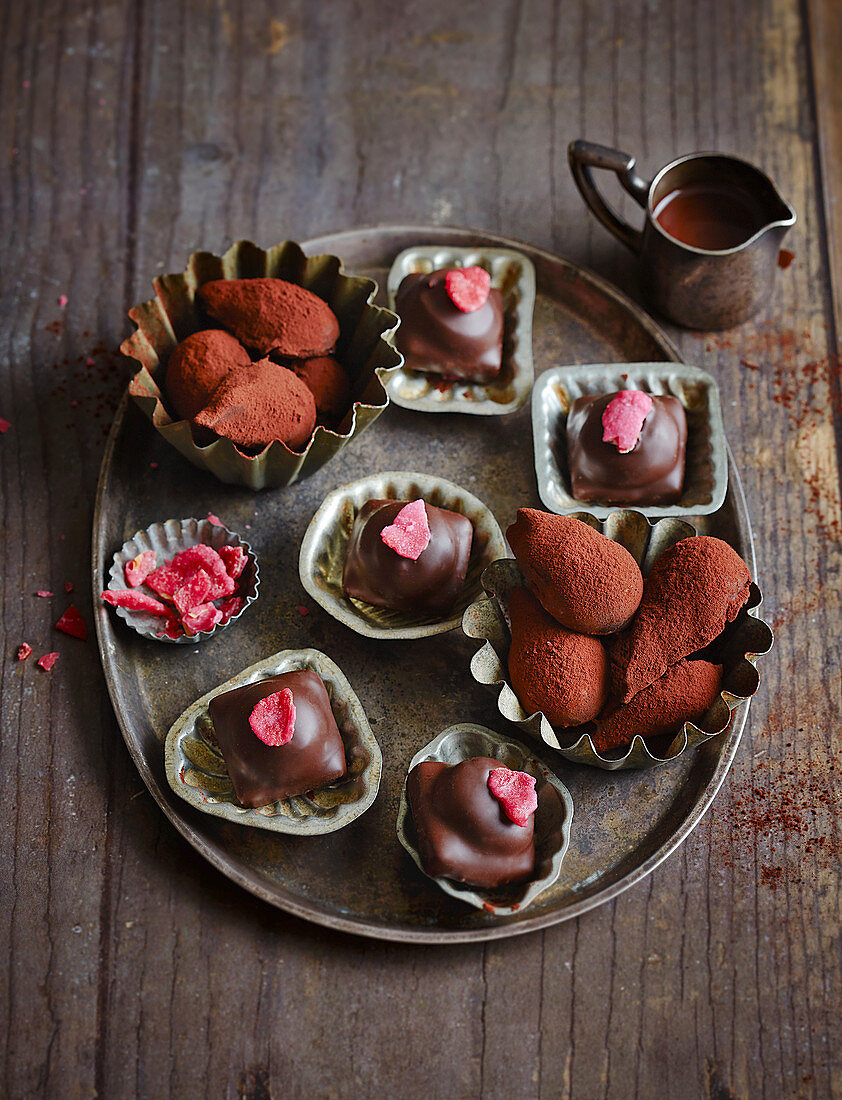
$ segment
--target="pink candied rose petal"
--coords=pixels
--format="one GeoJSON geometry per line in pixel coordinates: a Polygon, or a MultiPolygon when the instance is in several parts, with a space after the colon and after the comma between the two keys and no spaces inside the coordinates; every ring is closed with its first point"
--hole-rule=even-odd
{"type": "Polygon", "coordinates": [[[448,271],[445,277],[445,288],[449,297],[455,306],[462,312],[473,312],[483,307],[488,300],[491,284],[491,276],[486,270],[478,266],[470,266],[465,268],[448,271]]]}
{"type": "Polygon", "coordinates": [[[0,434],[4,434],[12,427],[11,423],[4,419],[5,418],[0,417],[0,434]]]}
{"type": "Polygon", "coordinates": [[[204,603],[194,608],[182,615],[181,620],[185,633],[191,635],[201,632],[210,632],[223,618],[222,612],[211,603],[204,603]]]}
{"type": "Polygon", "coordinates": [[[646,417],[654,406],[650,394],[637,390],[622,390],[608,404],[602,415],[603,433],[603,442],[613,443],[617,446],[620,453],[629,453],[638,442],[646,417]]]}
{"type": "Polygon", "coordinates": [[[216,514],[209,512],[206,517],[208,521],[217,526],[224,527],[226,526],[222,521],[216,514]]]}
{"type": "Polygon", "coordinates": [[[236,546],[223,545],[219,550],[219,554],[225,564],[226,570],[231,578],[236,579],[240,577],[245,567],[247,561],[247,557],[242,547],[236,546]]]}
{"type": "Polygon", "coordinates": [[[156,552],[150,549],[141,553],[125,564],[124,571],[127,584],[131,587],[137,587],[144,582],[150,573],[154,571],[156,564],[156,552]]]}
{"type": "Polygon", "coordinates": [[[219,601],[218,607],[222,615],[221,623],[224,625],[242,610],[245,602],[241,597],[235,596],[231,596],[219,601]]]}
{"type": "Polygon", "coordinates": [[[64,589],[67,594],[73,592],[74,588],[74,584],[70,581],[66,581],[64,584],[64,589]]]}
{"type": "Polygon", "coordinates": [[[55,625],[58,630],[83,641],[87,640],[87,630],[83,619],[80,612],[72,603],[60,618],[55,625]]]}
{"type": "Polygon", "coordinates": [[[277,747],[287,744],[293,738],[296,713],[292,691],[287,687],[260,700],[253,709],[249,717],[249,723],[256,736],[266,745],[277,747]]]}
{"type": "Polygon", "coordinates": [[[60,655],[58,652],[52,652],[44,655],[37,660],[37,665],[45,671],[48,672],[53,668],[60,655]]]}
{"type": "Polygon", "coordinates": [[[216,550],[206,544],[199,543],[178,553],[170,564],[174,568],[181,571],[186,578],[198,569],[204,570],[211,578],[212,586],[208,596],[209,601],[233,594],[236,588],[233,578],[228,575],[225,563],[216,550]]]}
{"type": "Polygon", "coordinates": [[[24,642],[19,645],[16,656],[18,661],[24,661],[32,654],[33,650],[31,646],[28,643],[24,642]]]}
{"type": "Polygon", "coordinates": [[[132,589],[118,590],[104,590],[100,597],[103,601],[116,607],[122,607],[129,610],[139,611],[169,618],[171,611],[165,605],[151,597],[132,589]]]}
{"type": "Polygon", "coordinates": [[[54,593],[52,591],[44,590],[37,590],[35,594],[38,597],[45,598],[49,598],[53,597],[54,593]]]}
{"type": "Polygon", "coordinates": [[[212,580],[204,570],[198,570],[188,577],[183,585],[176,590],[173,599],[176,608],[182,617],[192,610],[207,602],[207,598],[211,590],[212,580]]]}
{"type": "Polygon", "coordinates": [[[381,538],[384,544],[401,556],[408,559],[417,560],[428,545],[431,535],[423,499],[419,499],[404,506],[396,515],[392,524],[381,530],[381,538]]]}
{"type": "Polygon", "coordinates": [[[490,770],[488,781],[488,786],[491,792],[498,800],[507,816],[518,826],[525,827],[528,823],[529,818],[537,808],[538,802],[535,786],[536,778],[526,773],[501,767],[490,770]]]}

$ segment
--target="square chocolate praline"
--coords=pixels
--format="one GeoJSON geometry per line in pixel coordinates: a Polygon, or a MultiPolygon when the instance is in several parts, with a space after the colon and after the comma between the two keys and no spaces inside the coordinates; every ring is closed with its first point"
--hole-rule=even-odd
{"type": "Polygon", "coordinates": [[[208,707],[216,738],[223,755],[237,798],[244,807],[255,808],[326,786],[344,775],[346,770],[344,747],[324,684],[315,672],[306,669],[289,672],[237,688],[214,697],[208,707]],[[285,688],[291,690],[296,713],[292,739],[285,745],[269,746],[256,736],[249,723],[249,717],[259,701],[285,688]]]}
{"type": "Polygon", "coordinates": [[[675,396],[650,394],[654,405],[645,420],[637,442],[631,451],[622,454],[615,444],[603,441],[602,414],[617,393],[581,396],[572,403],[566,425],[567,454],[572,496],[576,501],[643,506],[677,504],[681,498],[685,478],[687,423],[684,407],[675,396]]]}

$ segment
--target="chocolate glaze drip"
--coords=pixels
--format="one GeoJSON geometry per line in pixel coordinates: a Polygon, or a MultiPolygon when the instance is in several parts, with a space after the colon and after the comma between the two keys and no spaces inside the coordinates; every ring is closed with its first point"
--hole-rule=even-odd
{"type": "Polygon", "coordinates": [[[431,534],[429,545],[415,561],[403,557],[384,544],[380,536],[383,529],[393,523],[395,517],[407,501],[368,500],[357,515],[348,547],[343,576],[343,589],[347,595],[373,605],[433,615],[443,614],[451,608],[463,586],[469,562],[473,531],[472,523],[465,516],[424,503],[431,534]]]}
{"type": "Polygon", "coordinates": [[[481,887],[492,888],[526,879],[533,873],[535,863],[534,814],[526,826],[518,826],[507,817],[500,803],[487,787],[490,770],[505,766],[493,758],[475,757],[453,765],[431,761],[419,763],[410,773],[407,780],[407,794],[417,834],[419,850],[425,870],[432,876],[441,876],[481,887]]]}
{"type": "Polygon", "coordinates": [[[244,807],[257,807],[325,786],[344,775],[346,766],[343,743],[331,709],[328,694],[320,677],[310,669],[286,673],[223,693],[210,701],[209,710],[216,738],[222,751],[238,799],[244,807]],[[296,712],[293,738],[284,746],[270,746],[263,743],[250,728],[249,717],[256,704],[262,699],[285,688],[291,689],[296,712]]]}
{"type": "Polygon", "coordinates": [[[487,381],[500,373],[502,361],[503,321],[503,302],[500,290],[492,289],[485,304],[476,311],[466,313],[458,309],[451,300],[445,287],[446,269],[441,269],[426,275],[418,273],[406,276],[400,284],[396,297],[396,309],[402,320],[396,336],[396,347],[403,353],[409,368],[464,380],[487,381]]]}
{"type": "Polygon", "coordinates": [[[580,397],[573,402],[567,420],[567,445],[572,494],[576,500],[602,502],[610,504],[637,504],[648,505],[677,503],[681,496],[684,478],[687,429],[685,412],[681,402],[673,396],[652,395],[653,408],[647,416],[637,443],[629,453],[621,454],[615,444],[603,442],[602,413],[617,393],[580,397]]]}

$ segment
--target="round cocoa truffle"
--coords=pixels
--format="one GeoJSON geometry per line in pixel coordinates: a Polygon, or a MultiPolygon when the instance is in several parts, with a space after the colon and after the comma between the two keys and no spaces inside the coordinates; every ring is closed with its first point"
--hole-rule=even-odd
{"type": "Polygon", "coordinates": [[[346,370],[332,356],[321,356],[290,364],[291,368],[298,377],[304,381],[313,394],[316,406],[318,422],[330,427],[339,424],[351,404],[351,382],[346,370]]]}
{"type": "Polygon", "coordinates": [[[262,447],[276,441],[282,442],[292,450],[299,451],[304,448],[315,426],[316,410],[314,398],[308,387],[292,372],[267,359],[263,359],[228,375],[218,386],[208,406],[196,415],[192,421],[199,427],[208,429],[246,449],[262,447]]]}
{"type": "Polygon", "coordinates": [[[603,644],[598,638],[573,632],[559,626],[528,589],[518,588],[509,592],[509,611],[512,635],[508,664],[512,686],[522,705],[530,713],[541,711],[552,726],[567,727],[588,722],[597,716],[605,704],[608,685],[608,660],[603,644]]]}
{"type": "Polygon", "coordinates": [[[305,358],[325,355],[332,351],[340,332],[338,320],[326,302],[303,287],[275,278],[232,279],[206,282],[198,291],[198,297],[208,313],[239,339],[241,343],[264,356],[273,351],[280,355],[295,358],[305,358]]]}
{"type": "Polygon", "coordinates": [[[166,371],[166,392],[170,405],[181,419],[190,419],[206,406],[217,386],[230,371],[250,364],[251,360],[247,351],[232,335],[220,329],[210,329],[197,332],[183,339],[170,355],[166,371]]]}
{"type": "Polygon", "coordinates": [[[532,509],[519,509],[515,523],[508,528],[507,537],[523,574],[545,609],[561,624],[571,630],[587,634],[609,634],[623,629],[635,614],[643,593],[643,579],[636,561],[624,547],[599,533],[585,523],[572,517],[555,515],[532,509]]]}

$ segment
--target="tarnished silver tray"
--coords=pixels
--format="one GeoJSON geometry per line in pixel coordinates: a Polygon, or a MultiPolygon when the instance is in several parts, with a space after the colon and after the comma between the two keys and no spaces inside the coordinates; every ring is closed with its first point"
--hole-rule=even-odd
{"type": "MultiPolygon", "coordinates": [[[[214,513],[249,540],[261,563],[261,596],[237,627],[197,646],[162,646],[139,637],[101,606],[95,619],[105,676],[123,736],[145,783],[169,819],[195,849],[234,882],[283,910],[325,926],[383,939],[440,943],[500,938],[542,928],[582,913],[640,881],[684,841],[709,807],[736,753],[749,707],[741,704],[727,733],[667,766],[645,773],[608,774],[543,755],[573,796],[575,811],[570,846],[558,880],[524,912],[501,918],[450,899],[421,875],[394,835],[403,776],[414,754],[440,730],[458,722],[478,722],[516,741],[522,738],[498,714],[494,697],[472,679],[468,666],[476,644],[456,631],[395,646],[354,634],[315,604],[300,587],[296,566],[301,538],[320,502],[337,486],[385,469],[429,469],[479,495],[505,528],[521,505],[538,507],[528,405],[507,417],[434,417],[390,406],[370,431],[345,449],[340,457],[301,483],[262,494],[223,485],[193,467],[163,441],[135,407],[124,401],[115,420],[103,462],[94,521],[93,589],[98,598],[113,554],[128,536],[164,515],[214,513]],[[384,755],[379,797],[362,817],[337,833],[307,839],[250,829],[198,812],[171,792],[164,771],[163,740],[176,717],[211,688],[279,649],[320,649],[339,664],[359,696],[384,755]]],[[[415,243],[515,247],[535,264],[537,283],[533,346],[536,375],[558,363],[678,360],[677,351],[651,319],[607,283],[557,257],[518,242],[467,231],[421,226],[354,230],[305,242],[306,252],[339,254],[348,271],[373,277],[380,285],[379,301],[385,304],[385,276],[396,254],[415,243]]],[[[729,489],[722,509],[693,523],[731,542],[754,570],[751,530],[738,474],[729,456],[729,489]]],[[[204,888],[221,889],[216,879],[204,888]]]]}

